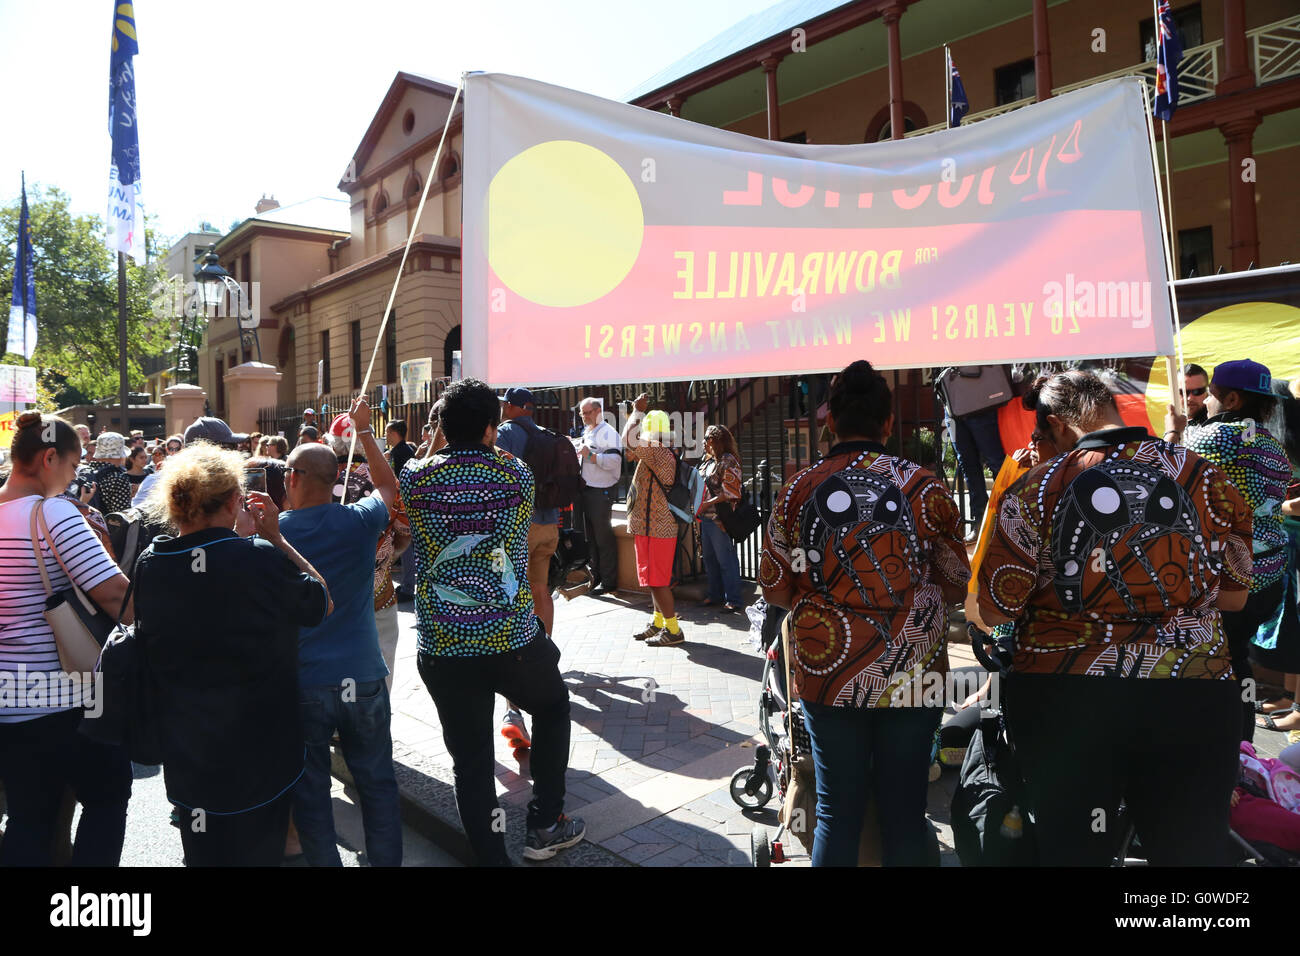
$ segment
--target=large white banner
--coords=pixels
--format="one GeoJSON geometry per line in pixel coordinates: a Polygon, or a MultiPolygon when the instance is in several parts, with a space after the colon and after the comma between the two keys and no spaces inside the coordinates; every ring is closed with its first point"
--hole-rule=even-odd
{"type": "Polygon", "coordinates": [[[1109,81],[965,127],[894,142],[839,146],[790,144],[754,138],[530,80],[499,74],[470,74],[466,88],[463,313],[465,374],[502,386],[739,377],[837,370],[857,357],[884,368],[1166,354],[1173,345],[1158,201],[1142,89],[1136,77],[1109,81]]]}

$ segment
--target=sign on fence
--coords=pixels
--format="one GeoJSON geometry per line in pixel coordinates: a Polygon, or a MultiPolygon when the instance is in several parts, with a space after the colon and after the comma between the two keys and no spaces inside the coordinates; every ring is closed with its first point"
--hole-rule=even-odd
{"type": "Polygon", "coordinates": [[[1135,77],[1105,82],[965,127],[894,142],[821,146],[763,140],[518,77],[471,73],[467,79],[465,199],[464,283],[465,373],[498,386],[735,377],[833,371],[861,356],[884,368],[1167,354],[1173,346],[1160,220],[1142,87],[1135,77]]]}
{"type": "Polygon", "coordinates": [[[423,402],[432,381],[432,358],[423,358],[402,362],[400,366],[400,376],[404,404],[423,402]]]}
{"type": "Polygon", "coordinates": [[[0,404],[37,403],[36,367],[26,366],[0,365],[0,404]]]}

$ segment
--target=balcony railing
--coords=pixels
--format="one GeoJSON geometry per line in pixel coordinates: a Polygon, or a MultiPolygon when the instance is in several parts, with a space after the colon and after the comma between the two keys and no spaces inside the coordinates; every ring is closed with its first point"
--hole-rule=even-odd
{"type": "Polygon", "coordinates": [[[1257,85],[1300,74],[1300,14],[1247,32],[1253,51],[1253,66],[1257,85]]]}
{"type": "MultiPolygon", "coordinates": [[[[1253,67],[1256,85],[1261,85],[1300,74],[1300,15],[1247,31],[1247,38],[1253,52],[1253,67]]],[[[1179,65],[1179,106],[1212,98],[1220,77],[1223,40],[1216,41],[1187,49],[1179,65]]],[[[1155,94],[1156,61],[1147,62],[1052,89],[1055,96],[1122,76],[1144,76],[1148,81],[1146,89],[1149,98],[1155,94]]],[[[1034,102],[1034,96],[964,116],[962,124],[967,125],[1002,114],[1034,102]]],[[[907,133],[907,137],[922,135],[946,128],[946,123],[941,123],[907,133]]]]}

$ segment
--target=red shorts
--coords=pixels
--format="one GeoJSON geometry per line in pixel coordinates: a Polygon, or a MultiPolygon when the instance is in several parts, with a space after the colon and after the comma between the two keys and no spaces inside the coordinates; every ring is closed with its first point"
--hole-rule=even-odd
{"type": "Polygon", "coordinates": [[[670,587],[677,542],[677,538],[659,538],[637,535],[634,540],[638,582],[641,586],[652,587],[670,587]]]}

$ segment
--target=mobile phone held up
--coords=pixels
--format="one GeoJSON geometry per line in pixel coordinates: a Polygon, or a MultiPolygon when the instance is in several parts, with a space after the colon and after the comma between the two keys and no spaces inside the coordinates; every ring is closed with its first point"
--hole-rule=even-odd
{"type": "Polygon", "coordinates": [[[245,470],[245,490],[249,492],[258,492],[267,493],[266,468],[252,468],[245,470]]]}

